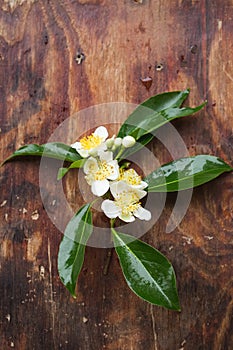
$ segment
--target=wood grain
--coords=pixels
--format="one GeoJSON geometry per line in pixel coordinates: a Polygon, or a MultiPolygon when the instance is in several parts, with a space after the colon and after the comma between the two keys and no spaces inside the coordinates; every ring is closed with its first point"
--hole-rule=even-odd
{"type": "MultiPolygon", "coordinates": [[[[82,109],[106,102],[121,102],[138,103],[154,94],[165,91],[192,88],[188,104],[194,105],[208,98],[207,108],[194,117],[173,123],[187,145],[190,154],[208,153],[218,155],[231,164],[233,153],[233,129],[232,114],[233,66],[232,62],[233,4],[231,0],[190,0],[148,1],[121,0],[113,2],[109,0],[40,0],[0,0],[0,161],[21,145],[28,143],[45,143],[58,126],[70,116],[82,109]],[[75,58],[78,51],[86,56],[80,65],[75,58]],[[148,77],[152,79],[151,88],[145,87],[142,80],[148,77]]],[[[125,350],[200,350],[205,349],[224,350],[233,348],[232,326],[233,292],[232,261],[233,229],[232,174],[227,174],[209,184],[195,190],[187,213],[181,224],[171,234],[165,233],[166,225],[175,201],[175,196],[169,196],[163,214],[143,239],[155,246],[171,260],[176,270],[182,311],[177,313],[149,305],[133,295],[124,282],[116,255],[112,257],[108,272],[104,275],[104,267],[108,258],[108,250],[88,247],[83,270],[79,279],[77,300],[73,300],[59,281],[56,261],[59,242],[62,235],[48,218],[40,197],[39,180],[39,160],[10,163],[0,169],[1,194],[0,199],[1,235],[0,278],[0,307],[1,349],[33,350],[48,349],[90,350],[94,349],[125,350]]],[[[72,173],[65,183],[66,194],[72,206],[77,207],[83,202],[76,187],[76,174],[72,173]]],[[[162,164],[172,158],[162,145],[155,141],[150,147],[162,164]]],[[[79,128],[85,132],[101,119],[89,117],[79,128]]]]}

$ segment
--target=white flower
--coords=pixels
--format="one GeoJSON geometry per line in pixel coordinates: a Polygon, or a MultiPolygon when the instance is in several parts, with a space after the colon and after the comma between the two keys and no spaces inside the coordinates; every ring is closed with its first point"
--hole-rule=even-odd
{"type": "Polygon", "coordinates": [[[118,181],[123,181],[127,183],[129,185],[135,187],[133,188],[141,189],[141,190],[145,189],[148,185],[145,181],[142,181],[141,176],[137,174],[137,172],[133,169],[132,168],[127,170],[121,169],[120,170],[120,175],[118,179],[118,181]]]}
{"type": "Polygon", "coordinates": [[[126,222],[132,222],[135,220],[135,216],[141,220],[145,220],[147,221],[151,219],[151,215],[150,211],[146,210],[141,206],[140,199],[146,196],[147,192],[139,189],[134,188],[123,181],[114,182],[110,185],[110,189],[113,196],[115,200],[104,200],[102,203],[101,208],[104,212],[106,216],[110,218],[114,218],[118,217],[122,220],[126,222]]]}
{"type": "Polygon", "coordinates": [[[78,153],[84,158],[86,158],[91,155],[92,156],[96,156],[100,150],[107,150],[107,145],[106,147],[105,140],[106,140],[108,136],[108,132],[106,128],[103,126],[99,126],[91,135],[83,137],[79,142],[75,142],[74,144],[71,144],[71,147],[77,150],[78,153]]]}
{"type": "Polygon", "coordinates": [[[113,153],[109,151],[103,152],[105,151],[99,151],[99,159],[97,159],[92,157],[88,158],[84,165],[83,171],[86,175],[85,177],[87,182],[91,187],[92,193],[97,196],[101,196],[105,194],[109,189],[110,185],[108,180],[116,180],[119,176],[119,166],[117,161],[113,159],[113,153]]]}
{"type": "Polygon", "coordinates": [[[122,141],[122,145],[126,148],[128,148],[134,146],[134,145],[136,142],[135,138],[129,135],[127,136],[125,136],[122,141]]]}

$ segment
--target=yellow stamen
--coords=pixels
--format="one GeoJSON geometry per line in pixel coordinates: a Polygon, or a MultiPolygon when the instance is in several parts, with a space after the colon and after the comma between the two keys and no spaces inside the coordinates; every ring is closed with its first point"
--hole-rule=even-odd
{"type": "Polygon", "coordinates": [[[138,175],[134,169],[130,169],[125,171],[122,169],[120,169],[120,173],[119,180],[123,180],[124,181],[130,185],[140,185],[141,181],[141,177],[138,175]]]}
{"type": "Polygon", "coordinates": [[[139,202],[139,198],[135,192],[131,191],[125,191],[118,195],[118,196],[115,200],[116,205],[121,209],[122,214],[127,216],[132,213],[139,208],[141,203],[139,202]]]}
{"type": "Polygon", "coordinates": [[[102,143],[103,139],[99,136],[92,133],[91,135],[83,137],[80,141],[81,145],[83,149],[88,150],[92,149],[98,146],[102,143]]]}
{"type": "Polygon", "coordinates": [[[95,174],[95,176],[94,174],[95,180],[99,181],[104,180],[110,176],[114,172],[114,168],[110,163],[109,165],[106,161],[102,161],[98,163],[99,169],[95,174]]]}

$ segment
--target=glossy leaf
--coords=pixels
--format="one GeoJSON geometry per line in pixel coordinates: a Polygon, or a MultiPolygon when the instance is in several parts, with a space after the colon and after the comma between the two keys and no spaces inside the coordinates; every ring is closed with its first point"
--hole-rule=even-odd
{"type": "Polygon", "coordinates": [[[78,211],[68,224],[65,230],[63,238],[60,245],[58,257],[58,269],[61,280],[71,294],[71,295],[75,297],[75,289],[76,283],[84,261],[85,246],[92,232],[93,227],[92,224],[92,214],[90,209],[92,205],[87,204],[82,207],[78,211]]]}
{"type": "Polygon", "coordinates": [[[67,173],[70,169],[80,168],[83,167],[84,163],[85,163],[86,159],[82,159],[78,160],[74,162],[67,168],[60,168],[58,171],[57,180],[59,180],[63,178],[67,173]]]}
{"type": "Polygon", "coordinates": [[[55,142],[51,142],[53,143],[42,144],[44,145],[31,144],[23,146],[17,150],[10,156],[5,160],[3,164],[6,162],[18,157],[27,156],[42,156],[51,158],[58,159],[70,162],[74,162],[83,158],[78,154],[76,150],[68,145],[61,143],[55,142]]]}
{"type": "Polygon", "coordinates": [[[59,168],[57,176],[57,180],[61,180],[67,173],[69,170],[69,168],[67,168],[61,167],[63,168],[59,168]]]}
{"type": "Polygon", "coordinates": [[[168,92],[156,95],[146,100],[135,109],[126,120],[122,125],[118,134],[118,137],[123,137],[127,135],[131,125],[135,125],[135,121],[145,118],[148,118],[156,112],[159,112],[166,109],[180,107],[189,94],[189,89],[181,91],[168,92]]]}
{"type": "Polygon", "coordinates": [[[210,181],[218,176],[223,173],[233,170],[229,165],[219,158],[209,155],[198,155],[192,157],[182,158],[171,162],[162,166],[154,171],[144,179],[148,184],[147,192],[171,192],[183,190],[195,187],[203,184],[210,181]]]}
{"type": "Polygon", "coordinates": [[[127,135],[132,135],[138,140],[144,135],[149,133],[163,125],[168,122],[176,118],[183,117],[185,113],[187,115],[194,113],[198,110],[201,109],[204,104],[200,106],[195,109],[188,109],[180,111],[179,108],[189,94],[189,90],[182,91],[169,92],[157,95],[156,95],[145,101],[135,109],[122,125],[118,133],[118,137],[123,137],[127,135]]]}
{"type": "Polygon", "coordinates": [[[194,108],[187,107],[179,108],[169,108],[165,110],[159,112],[155,112],[147,117],[146,115],[137,116],[137,119],[128,121],[132,124],[126,124],[126,134],[133,136],[137,141],[143,136],[147,134],[152,132],[160,127],[173,120],[178,118],[187,116],[195,113],[204,107],[205,103],[204,103],[194,108]]]}
{"type": "Polygon", "coordinates": [[[136,294],[143,299],[153,304],[165,307],[166,308],[176,310],[180,310],[179,302],[177,293],[175,273],[171,264],[159,251],[147,244],[139,240],[132,240],[134,237],[118,232],[112,228],[113,239],[115,248],[118,255],[121,267],[125,278],[128,285],[132,290],[136,294]]]}

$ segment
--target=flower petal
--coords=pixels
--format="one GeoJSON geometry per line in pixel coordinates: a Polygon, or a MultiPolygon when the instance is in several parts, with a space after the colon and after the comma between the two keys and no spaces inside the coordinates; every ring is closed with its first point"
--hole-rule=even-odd
{"type": "Polygon", "coordinates": [[[106,152],[102,150],[99,150],[98,153],[99,156],[101,161],[104,161],[109,162],[113,161],[113,152],[107,151],[106,152]]]}
{"type": "Polygon", "coordinates": [[[118,206],[113,202],[115,201],[108,200],[104,200],[102,203],[101,208],[104,212],[107,217],[111,218],[115,218],[120,215],[120,210],[118,206]]]}
{"type": "Polygon", "coordinates": [[[97,151],[98,154],[100,151],[107,151],[107,146],[105,142],[102,143],[94,149],[97,151]]]}
{"type": "Polygon", "coordinates": [[[148,187],[148,183],[144,182],[146,181],[141,181],[141,183],[137,186],[134,187],[141,189],[146,189],[144,188],[148,187]]]}
{"type": "Polygon", "coordinates": [[[110,184],[110,190],[114,198],[119,197],[117,196],[123,192],[132,191],[132,187],[127,184],[126,182],[122,181],[117,181],[110,184]]]}
{"type": "Polygon", "coordinates": [[[108,179],[112,180],[116,180],[119,176],[119,166],[117,160],[113,160],[113,161],[108,162],[108,166],[109,165],[113,167],[112,172],[108,177],[108,179]]]}
{"type": "Polygon", "coordinates": [[[99,169],[97,160],[95,158],[91,157],[87,159],[84,165],[83,170],[85,174],[96,172],[99,169]]]}
{"type": "Polygon", "coordinates": [[[89,151],[84,149],[80,149],[76,151],[82,156],[80,157],[87,158],[89,155],[89,151]]]}
{"type": "Polygon", "coordinates": [[[103,142],[104,141],[106,140],[108,136],[108,132],[106,128],[103,126],[98,127],[95,131],[94,134],[95,135],[96,135],[102,138],[103,142]]]}
{"type": "Polygon", "coordinates": [[[116,198],[118,194],[117,191],[117,189],[118,181],[114,181],[116,182],[110,182],[110,188],[111,194],[112,194],[114,198],[116,198]]]}
{"type": "Polygon", "coordinates": [[[107,180],[97,180],[93,181],[93,182],[91,186],[92,193],[97,196],[103,196],[109,189],[109,181],[107,180]]]}
{"type": "Polygon", "coordinates": [[[151,218],[151,213],[150,211],[146,209],[141,206],[138,209],[133,212],[134,215],[141,220],[144,220],[149,221],[151,218]]]}
{"type": "Polygon", "coordinates": [[[127,222],[131,222],[135,221],[135,217],[134,216],[130,214],[126,215],[120,214],[119,217],[122,221],[127,222]]]}
{"type": "MultiPolygon", "coordinates": [[[[143,190],[135,188],[134,191],[135,193],[138,197],[140,199],[146,196],[147,194],[147,192],[143,190]]],[[[132,186],[131,187],[132,189],[132,186]]]]}
{"type": "Polygon", "coordinates": [[[76,142],[72,144],[71,143],[71,147],[77,150],[78,152],[82,147],[80,142],[76,142]]]}

